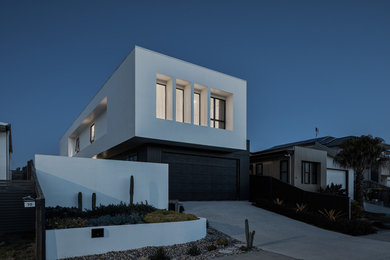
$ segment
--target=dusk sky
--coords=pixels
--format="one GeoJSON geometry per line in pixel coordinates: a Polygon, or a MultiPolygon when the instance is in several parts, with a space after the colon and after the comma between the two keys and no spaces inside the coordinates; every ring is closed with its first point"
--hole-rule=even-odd
{"type": "Polygon", "coordinates": [[[381,137],[390,143],[390,1],[191,1],[19,1],[1,0],[0,5],[0,121],[11,123],[14,150],[12,168],[21,167],[36,154],[59,154],[59,139],[123,59],[136,45],[237,77],[247,80],[247,136],[251,143],[251,151],[256,151],[276,145],[315,137],[315,127],[319,128],[320,136],[331,135],[337,137],[368,134],[381,137]]]}

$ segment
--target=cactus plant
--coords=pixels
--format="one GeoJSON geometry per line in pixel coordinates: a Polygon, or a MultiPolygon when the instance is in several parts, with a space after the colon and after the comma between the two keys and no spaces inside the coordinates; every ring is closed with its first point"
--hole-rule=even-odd
{"type": "Polygon", "coordinates": [[[78,209],[81,210],[82,210],[82,192],[79,192],[78,195],[78,209]]]}
{"type": "Polygon", "coordinates": [[[96,193],[93,193],[92,196],[92,210],[95,210],[96,208],[96,193]]]}
{"type": "Polygon", "coordinates": [[[249,229],[248,219],[245,219],[245,230],[246,236],[247,248],[250,249],[253,247],[253,242],[255,231],[250,232],[249,229]]]}
{"type": "Polygon", "coordinates": [[[131,175],[130,182],[130,205],[133,205],[134,189],[134,179],[133,175],[131,175]]]}

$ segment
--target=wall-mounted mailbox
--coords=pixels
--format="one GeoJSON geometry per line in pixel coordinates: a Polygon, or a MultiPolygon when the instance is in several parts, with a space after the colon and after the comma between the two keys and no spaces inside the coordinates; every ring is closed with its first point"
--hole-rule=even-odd
{"type": "Polygon", "coordinates": [[[91,229],[91,238],[95,238],[104,237],[104,228],[95,228],[91,229]]]}

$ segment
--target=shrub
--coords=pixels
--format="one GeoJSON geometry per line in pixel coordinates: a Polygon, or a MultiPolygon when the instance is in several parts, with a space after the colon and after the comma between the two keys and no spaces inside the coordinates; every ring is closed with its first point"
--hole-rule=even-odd
{"type": "Polygon", "coordinates": [[[143,223],[142,219],[138,214],[134,213],[130,215],[126,215],[122,214],[113,216],[107,215],[102,216],[97,218],[92,218],[88,220],[88,225],[91,226],[100,226],[117,225],[130,224],[134,224],[143,223]]]}
{"type": "Polygon", "coordinates": [[[228,244],[228,240],[225,238],[218,238],[215,243],[217,244],[215,245],[222,246],[227,246],[228,244]]]}
{"type": "Polygon", "coordinates": [[[305,212],[309,209],[308,208],[307,204],[301,203],[302,204],[296,203],[296,212],[305,212]]]}
{"type": "Polygon", "coordinates": [[[217,249],[217,247],[213,244],[211,244],[205,247],[207,248],[204,248],[208,251],[213,251],[217,249]]]}
{"type": "Polygon", "coordinates": [[[283,200],[282,200],[278,198],[277,197],[274,201],[275,204],[280,206],[283,205],[283,200]]]}
{"type": "Polygon", "coordinates": [[[187,251],[187,255],[196,256],[201,254],[201,252],[199,248],[195,245],[195,244],[191,246],[187,251]]]}
{"type": "Polygon", "coordinates": [[[364,208],[356,201],[352,201],[351,204],[351,215],[353,219],[356,219],[365,217],[364,208]]]}
{"type": "Polygon", "coordinates": [[[325,189],[320,188],[319,191],[321,193],[326,193],[334,195],[343,196],[347,196],[347,193],[345,189],[343,189],[341,184],[335,184],[331,183],[331,185],[327,185],[325,189]]]}
{"type": "Polygon", "coordinates": [[[155,252],[154,254],[150,256],[150,260],[169,260],[170,258],[166,253],[164,249],[165,248],[159,247],[155,252]]]}
{"type": "Polygon", "coordinates": [[[56,229],[75,228],[86,227],[88,226],[88,222],[86,219],[78,218],[51,218],[46,220],[46,229],[56,229]]]}
{"type": "Polygon", "coordinates": [[[195,215],[191,214],[180,213],[173,211],[161,210],[157,210],[155,211],[147,214],[144,218],[144,222],[149,223],[173,222],[180,221],[185,221],[196,220],[198,219],[195,215]]]}
{"type": "Polygon", "coordinates": [[[323,209],[324,210],[319,210],[318,212],[330,221],[334,222],[335,221],[343,215],[341,211],[336,212],[336,210],[332,209],[331,210],[323,209]]]}

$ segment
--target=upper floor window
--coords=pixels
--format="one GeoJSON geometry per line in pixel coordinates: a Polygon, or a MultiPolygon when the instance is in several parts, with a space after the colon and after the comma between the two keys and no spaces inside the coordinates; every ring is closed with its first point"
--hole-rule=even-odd
{"type": "Polygon", "coordinates": [[[166,119],[166,85],[161,83],[157,83],[156,86],[156,117],[162,119],[166,119]]]}
{"type": "Polygon", "coordinates": [[[216,128],[225,129],[226,127],[225,123],[226,123],[225,117],[226,101],[222,99],[215,97],[211,97],[210,100],[210,126],[214,128],[216,128]]]}
{"type": "Polygon", "coordinates": [[[180,122],[184,122],[184,89],[177,87],[176,90],[176,121],[180,122]]]}
{"type": "Polygon", "coordinates": [[[194,102],[193,106],[194,110],[194,124],[199,125],[200,125],[201,119],[201,94],[197,92],[194,92],[194,102]]]}
{"type": "Polygon", "coordinates": [[[284,160],[280,161],[280,180],[284,182],[288,183],[288,160],[284,160]]]}
{"type": "Polygon", "coordinates": [[[90,127],[90,143],[93,143],[95,140],[95,124],[92,124],[90,127]]]}
{"type": "Polygon", "coordinates": [[[317,184],[317,181],[319,164],[314,162],[307,162],[303,161],[302,164],[302,177],[301,182],[304,184],[317,184]]]}
{"type": "Polygon", "coordinates": [[[256,175],[261,176],[263,176],[263,164],[261,163],[257,163],[256,166],[256,175]]]}
{"type": "Polygon", "coordinates": [[[80,141],[79,137],[76,137],[75,144],[75,151],[77,154],[80,150],[80,141]]]}

